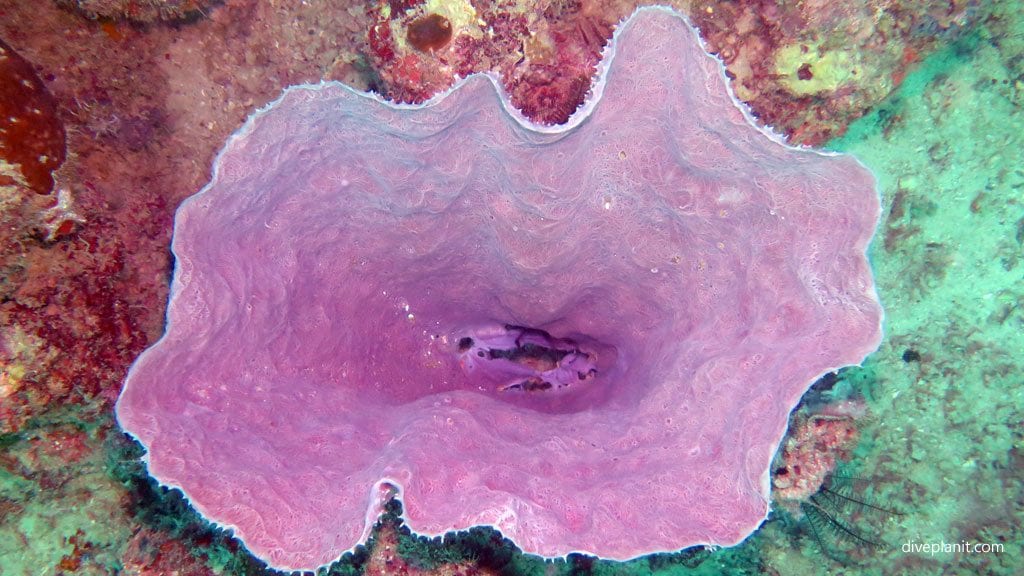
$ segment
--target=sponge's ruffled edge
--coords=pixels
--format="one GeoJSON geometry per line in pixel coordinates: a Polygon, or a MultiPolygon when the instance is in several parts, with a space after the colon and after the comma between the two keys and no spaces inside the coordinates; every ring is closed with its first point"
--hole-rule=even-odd
{"type": "MultiPolygon", "coordinates": [[[[539,134],[558,134],[569,133],[589,117],[602,97],[620,38],[645,13],[667,14],[684,22],[709,59],[713,60],[731,99],[750,125],[770,140],[788,149],[824,156],[850,156],[845,154],[790,145],[781,134],[771,127],[759,124],[748,105],[737,98],[722,61],[708,51],[706,42],[687,17],[669,6],[641,6],[616,27],[612,38],[605,47],[587,98],[563,125],[546,125],[533,122],[514,107],[499,78],[492,72],[478,73],[459,79],[448,89],[419,104],[393,103],[374,93],[361,91],[336,81],[288,86],[279,97],[252,113],[240,129],[230,136],[214,160],[211,180],[199,191],[182,202],[177,210],[171,248],[176,257],[168,301],[174,301],[181,270],[176,248],[179,217],[183,208],[213,188],[218,182],[222,156],[231,150],[235,142],[248,136],[262,116],[272,111],[294,92],[323,89],[327,87],[340,88],[360,97],[376,101],[397,110],[422,110],[436,105],[466,84],[481,76],[490,81],[506,114],[527,131],[539,134]]],[[[403,491],[401,483],[395,479],[385,477],[376,482],[370,491],[363,532],[358,542],[353,547],[340,551],[332,560],[314,568],[329,566],[366,543],[390,495],[402,499],[403,491]]],[[[212,520],[203,506],[193,501],[182,487],[154,477],[163,486],[180,490],[189,504],[207,520],[219,528],[237,533],[240,527],[212,520]]],[[[127,373],[124,386],[126,390],[137,366],[159,347],[173,328],[168,307],[164,335],[140,354],[127,373]]],[[[735,546],[746,540],[767,518],[771,509],[769,500],[765,516],[743,537],[732,543],[695,543],[688,546],[735,546]]],[[[883,336],[884,308],[879,316],[878,337],[864,357],[877,349],[883,336]]],[[[438,533],[414,532],[418,535],[432,537],[454,532],[462,532],[479,526],[464,528],[454,528],[438,533]]],[[[147,449],[142,459],[149,470],[150,456],[148,448],[140,438],[121,426],[123,430],[147,449]]],[[[271,568],[288,571],[311,570],[309,566],[276,565],[268,563],[271,568]]],[[[762,479],[762,494],[770,494],[770,470],[766,470],[762,479]]],[[[676,552],[677,550],[647,550],[633,558],[654,554],[676,552]]],[[[563,558],[575,553],[600,556],[590,550],[573,550],[556,558],[563,558]]],[[[114,407],[119,424],[123,391],[114,407]]],[[[848,365],[842,364],[823,371],[819,377],[848,365]]],[[[874,282],[869,288],[875,300],[880,302],[874,282]]],[[[784,429],[782,434],[773,444],[777,449],[788,430],[784,429]]],[[[862,163],[854,158],[867,173],[871,171],[862,163]]],[[[876,184],[874,188],[880,204],[880,193],[876,184]]],[[[795,402],[787,411],[791,412],[796,406],[795,402]]],[[[870,239],[865,244],[865,260],[867,247],[870,239]]]]}

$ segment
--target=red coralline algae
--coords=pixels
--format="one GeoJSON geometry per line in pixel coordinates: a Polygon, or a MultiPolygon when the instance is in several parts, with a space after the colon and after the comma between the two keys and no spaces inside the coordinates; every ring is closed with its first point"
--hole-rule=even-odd
{"type": "Polygon", "coordinates": [[[677,14],[648,8],[621,25],[591,99],[562,127],[530,123],[511,107],[493,77],[473,76],[425,107],[392,106],[338,84],[296,87],[252,118],[219,155],[213,181],[177,213],[173,249],[177,257],[166,334],[134,363],[117,406],[118,422],[146,446],[149,471],[164,484],[181,488],[202,515],[233,530],[252,552],[279,569],[313,569],[367,538],[390,485],[399,486],[407,525],[420,534],[438,534],[477,525],[493,525],[527,552],[554,557],[580,550],[616,560],[694,545],[734,545],[748,536],[768,514],[769,468],[792,408],[813,380],[830,369],[860,362],[881,340],[881,314],[865,253],[881,210],[871,175],[855,159],[784,147],[776,137],[756,128],[730,95],[720,63],[702,51],[695,33],[677,14]]]}
{"type": "Polygon", "coordinates": [[[382,91],[386,97],[396,102],[413,103],[422,102],[452,84],[452,68],[447,64],[454,30],[450,21],[439,14],[424,13],[419,17],[408,16],[405,27],[393,26],[394,12],[387,3],[371,9],[373,21],[366,34],[368,49],[366,55],[376,69],[375,89],[382,91]],[[442,19],[447,27],[439,28],[442,19]]]}
{"type": "Polygon", "coordinates": [[[793,428],[788,434],[783,450],[779,467],[775,470],[772,478],[775,499],[804,502],[819,490],[829,474],[834,471],[839,461],[848,459],[858,437],[856,419],[863,415],[864,407],[856,403],[846,402],[829,408],[828,410],[802,417],[793,424],[793,428]]]}
{"type": "Polygon", "coordinates": [[[65,138],[63,126],[57,116],[55,101],[33,70],[32,65],[16,53],[10,46],[0,40],[0,186],[24,185],[41,194],[49,193],[53,186],[52,174],[63,162],[65,155],[65,138]]]}
{"type": "Polygon", "coordinates": [[[392,520],[386,520],[375,530],[373,547],[363,572],[364,576],[498,576],[498,571],[489,569],[478,567],[475,562],[467,561],[443,564],[432,568],[423,568],[409,562],[400,553],[400,548],[398,528],[392,520]]]}
{"type": "MultiPolygon", "coordinates": [[[[873,0],[850,2],[772,2],[749,0],[695,4],[676,0],[667,3],[687,14],[700,29],[710,51],[722,56],[738,97],[752,107],[762,124],[775,127],[794,143],[817,145],[844,132],[846,125],[889,94],[913,62],[904,55],[929,51],[942,34],[950,35],[974,17],[974,2],[927,0],[907,4],[873,0]],[[806,59],[793,58],[793,51],[803,49],[806,59]]],[[[531,120],[549,124],[562,123],[585,99],[600,52],[611,35],[614,24],[644,2],[624,0],[568,0],[557,2],[490,0],[442,3],[448,10],[467,16],[452,24],[452,41],[436,54],[419,61],[420,84],[410,83],[396,66],[402,56],[417,50],[400,40],[410,26],[429,12],[420,3],[379,1],[367,8],[376,22],[367,32],[367,58],[376,75],[373,87],[386,98],[399,102],[422,102],[448,87],[456,76],[465,77],[478,71],[498,74],[517,107],[531,120]]]]}
{"type": "Polygon", "coordinates": [[[168,539],[166,534],[147,528],[142,528],[132,536],[126,547],[123,562],[123,573],[133,576],[210,576],[216,573],[204,563],[204,559],[198,556],[182,542],[168,539]]]}
{"type": "MultiPolygon", "coordinates": [[[[503,70],[502,78],[514,106],[534,121],[547,124],[557,124],[565,122],[583,101],[588,93],[600,59],[601,52],[611,35],[612,23],[625,15],[617,17],[610,22],[602,20],[602,16],[581,11],[575,18],[565,15],[546,26],[535,26],[539,32],[528,36],[523,45],[523,65],[503,70]]],[[[512,38],[521,33],[517,28],[515,20],[506,20],[495,14],[494,21],[504,24],[497,27],[501,35],[512,38]]]]}

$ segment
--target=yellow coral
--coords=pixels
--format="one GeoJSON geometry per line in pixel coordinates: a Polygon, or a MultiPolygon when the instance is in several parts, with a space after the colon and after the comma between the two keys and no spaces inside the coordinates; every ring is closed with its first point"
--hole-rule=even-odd
{"type": "Polygon", "coordinates": [[[857,53],[842,49],[831,50],[824,48],[819,44],[796,44],[783,47],[776,54],[775,63],[777,72],[781,77],[779,82],[792,93],[798,95],[807,95],[834,91],[842,85],[857,82],[862,75],[862,66],[857,53]],[[812,77],[805,79],[800,79],[800,69],[806,66],[812,77]]]}
{"type": "Polygon", "coordinates": [[[21,383],[29,372],[29,366],[38,366],[49,362],[58,353],[54,350],[47,349],[44,340],[24,330],[18,326],[13,326],[8,329],[6,333],[2,335],[2,347],[5,363],[0,366],[0,397],[9,396],[21,388],[21,383]]]}

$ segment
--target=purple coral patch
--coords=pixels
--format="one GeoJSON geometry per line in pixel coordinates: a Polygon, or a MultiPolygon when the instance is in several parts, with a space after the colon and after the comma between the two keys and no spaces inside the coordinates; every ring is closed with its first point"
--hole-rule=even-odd
{"type": "Polygon", "coordinates": [[[618,559],[698,544],[735,545],[758,527],[768,510],[768,468],[793,407],[812,380],[828,370],[859,362],[879,343],[881,312],[864,252],[878,221],[879,205],[872,177],[855,159],[787,148],[753,126],[728,93],[720,64],[702,51],[693,30],[673,12],[646,8],[622,26],[613,44],[614,62],[596,86],[596,95],[564,126],[544,129],[520,119],[485,76],[472,76],[449,94],[423,107],[394,107],[336,84],[295,88],[250,121],[219,156],[214,181],[178,211],[173,248],[177,259],[166,335],[134,364],[117,408],[121,424],[147,446],[150,472],[165,484],[181,487],[202,514],[233,529],[253,552],[276,567],[310,569],[326,563],[365,539],[380,509],[380,486],[400,485],[410,528],[430,535],[481,524],[496,526],[526,551],[554,557],[578,550],[618,559]]]}

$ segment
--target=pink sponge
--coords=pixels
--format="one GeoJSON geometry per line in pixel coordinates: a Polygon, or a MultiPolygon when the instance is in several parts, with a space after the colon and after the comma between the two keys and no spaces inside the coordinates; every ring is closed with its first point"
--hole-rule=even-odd
{"type": "Polygon", "coordinates": [[[566,126],[539,127],[522,120],[486,76],[475,76],[424,107],[392,106],[337,84],[297,87],[252,118],[221,152],[213,181],[178,211],[173,247],[177,260],[165,336],[133,365],[118,406],[119,422],[148,448],[149,471],[164,484],[181,488],[203,516],[233,529],[255,555],[282,569],[313,569],[365,540],[381,505],[378,495],[385,483],[400,487],[408,525],[419,533],[436,534],[477,525],[494,525],[526,551],[552,557],[578,550],[617,560],[699,544],[733,545],[754,531],[768,511],[768,469],[791,410],[810,383],[825,371],[860,362],[879,343],[881,314],[865,253],[880,212],[871,174],[853,159],[786,147],[753,126],[729,94],[720,63],[703,52],[693,29],[667,9],[644,9],[621,26],[589,103],[566,126]]]}

